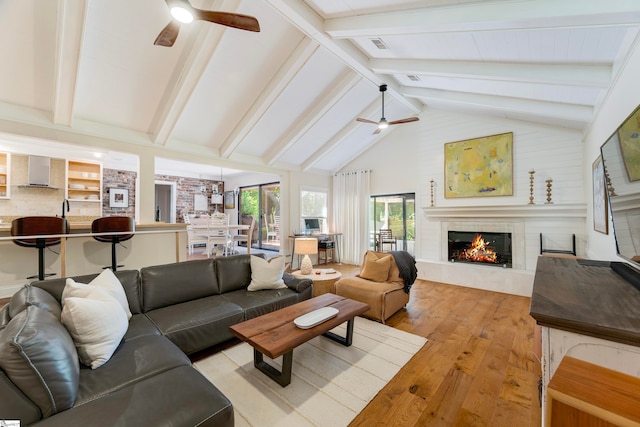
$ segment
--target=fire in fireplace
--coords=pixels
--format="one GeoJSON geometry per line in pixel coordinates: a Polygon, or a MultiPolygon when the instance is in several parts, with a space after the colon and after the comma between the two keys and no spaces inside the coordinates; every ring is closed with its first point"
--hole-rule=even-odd
{"type": "Polygon", "coordinates": [[[448,231],[448,259],[453,262],[461,261],[459,262],[479,263],[498,266],[508,268],[512,268],[511,239],[511,233],[479,232],[470,232],[448,231]]]}

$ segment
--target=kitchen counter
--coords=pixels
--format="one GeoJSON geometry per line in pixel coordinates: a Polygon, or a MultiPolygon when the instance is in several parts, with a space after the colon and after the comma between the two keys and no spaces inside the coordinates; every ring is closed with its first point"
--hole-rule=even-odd
{"type": "MultiPolygon", "coordinates": [[[[45,273],[54,273],[59,277],[75,276],[98,273],[111,263],[111,244],[97,241],[91,231],[92,218],[73,218],[69,217],[70,231],[64,237],[59,245],[52,246],[45,251],[45,273]]],[[[157,222],[146,224],[137,224],[133,238],[116,246],[118,264],[124,264],[120,269],[138,269],[148,266],[184,261],[187,257],[186,248],[187,244],[186,225],[157,222]]],[[[38,273],[38,251],[34,248],[18,246],[12,242],[13,238],[10,234],[10,222],[0,224],[0,298],[9,297],[24,284],[30,282],[27,277],[38,273]]]]}
{"type": "MultiPolygon", "coordinates": [[[[135,224],[136,232],[159,232],[182,231],[186,231],[186,225],[183,223],[175,223],[153,222],[155,223],[143,224],[135,224]]],[[[72,218],[67,218],[69,226],[69,234],[84,234],[91,233],[91,225],[94,218],[72,218]]],[[[4,220],[0,225],[0,239],[6,240],[10,240],[11,219],[10,221],[4,220]]]]}
{"type": "Polygon", "coordinates": [[[640,292],[611,269],[610,262],[549,257],[540,256],[538,261],[531,300],[530,313],[539,325],[602,339],[640,347],[640,292]]]}

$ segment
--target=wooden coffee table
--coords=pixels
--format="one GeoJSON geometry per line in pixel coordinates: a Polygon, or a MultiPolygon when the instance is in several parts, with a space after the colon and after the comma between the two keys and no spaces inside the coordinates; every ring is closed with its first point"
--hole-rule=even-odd
{"type": "Polygon", "coordinates": [[[350,346],[353,338],[354,317],[365,312],[369,309],[369,305],[333,294],[328,293],[243,322],[230,327],[231,332],[254,348],[254,366],[283,387],[290,385],[293,356],[293,350],[300,345],[319,335],[323,335],[346,346],[350,346]],[[293,323],[294,319],[317,309],[329,306],[336,308],[339,312],[337,316],[309,329],[301,329],[293,323]],[[263,354],[272,359],[283,356],[281,372],[263,360],[263,354]],[[343,337],[328,331],[347,321],[346,335],[343,337]]]}

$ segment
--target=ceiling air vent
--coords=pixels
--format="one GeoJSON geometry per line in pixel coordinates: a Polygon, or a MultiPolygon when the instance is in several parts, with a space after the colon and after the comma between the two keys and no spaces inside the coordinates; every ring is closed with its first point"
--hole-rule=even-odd
{"type": "Polygon", "coordinates": [[[379,49],[382,50],[389,50],[388,46],[384,43],[382,39],[378,38],[373,38],[369,40],[379,49]]]}
{"type": "Polygon", "coordinates": [[[422,80],[418,77],[420,76],[414,75],[407,75],[407,78],[412,81],[416,82],[422,80]]]}

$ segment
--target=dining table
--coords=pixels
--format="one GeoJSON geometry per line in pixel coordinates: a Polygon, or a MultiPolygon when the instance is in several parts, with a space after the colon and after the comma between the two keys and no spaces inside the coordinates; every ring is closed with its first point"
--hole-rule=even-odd
{"type": "MultiPolygon", "coordinates": [[[[212,237],[219,236],[219,230],[225,230],[228,232],[225,234],[229,235],[231,231],[236,231],[249,230],[250,225],[242,224],[214,225],[209,223],[203,223],[191,222],[191,228],[197,236],[202,236],[207,238],[212,237]]],[[[251,241],[251,236],[249,236],[247,241],[251,241]]]]}

